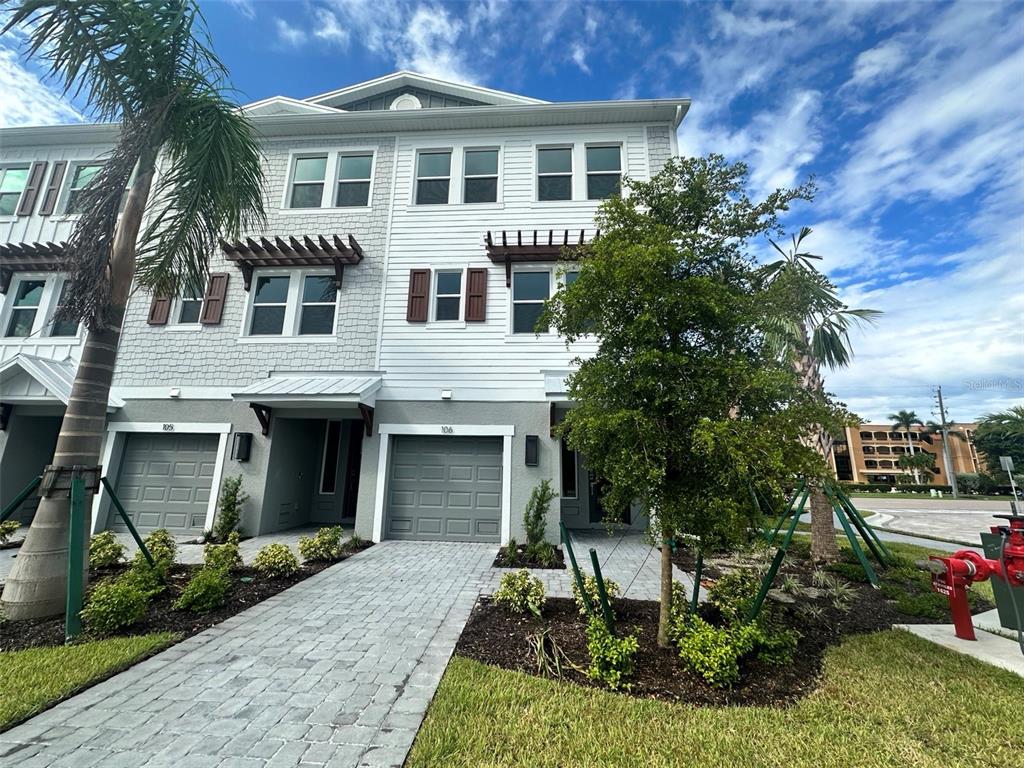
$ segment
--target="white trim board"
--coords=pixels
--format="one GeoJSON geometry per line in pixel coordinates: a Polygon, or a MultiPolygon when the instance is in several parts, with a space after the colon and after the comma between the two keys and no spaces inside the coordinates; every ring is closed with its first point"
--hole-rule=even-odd
{"type": "Polygon", "coordinates": [[[475,437],[498,436],[503,438],[502,472],[501,531],[501,545],[506,544],[510,540],[511,522],[511,497],[512,439],[515,433],[515,425],[433,424],[382,424],[377,427],[380,438],[374,504],[372,540],[379,543],[383,538],[384,508],[390,449],[390,439],[392,435],[439,435],[447,437],[471,436],[475,437]]]}

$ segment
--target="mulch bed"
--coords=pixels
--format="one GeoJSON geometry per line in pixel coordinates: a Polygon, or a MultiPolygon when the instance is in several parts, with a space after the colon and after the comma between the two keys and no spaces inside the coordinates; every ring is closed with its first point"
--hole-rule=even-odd
{"type": "MultiPolygon", "coordinates": [[[[179,633],[184,638],[198,633],[346,559],[357,552],[372,546],[372,542],[362,542],[359,546],[346,553],[341,559],[330,563],[303,564],[297,573],[291,576],[272,578],[261,576],[248,566],[232,573],[233,584],[224,605],[208,612],[202,613],[173,609],[173,604],[194,573],[203,566],[197,565],[174,565],[171,570],[168,589],[151,599],[146,617],[119,634],[126,635],[138,635],[164,631],[179,633]]],[[[0,623],[0,652],[31,648],[64,645],[64,616],[43,619],[0,623]]],[[[94,584],[105,578],[117,576],[127,570],[127,564],[110,569],[90,570],[90,583],[94,584]]],[[[90,639],[84,633],[81,639],[90,639]]]]}
{"type": "Polygon", "coordinates": [[[492,567],[505,568],[550,569],[566,569],[563,551],[557,547],[553,549],[555,564],[542,564],[526,556],[526,545],[518,545],[517,550],[517,557],[513,560],[508,560],[506,547],[500,548],[492,567]]]}
{"type": "MultiPolygon", "coordinates": [[[[629,695],[684,702],[700,706],[782,706],[791,704],[817,688],[826,650],[847,636],[890,629],[893,624],[932,623],[934,619],[903,615],[880,592],[865,585],[852,585],[858,593],[846,611],[835,608],[827,597],[799,599],[803,604],[813,602],[819,611],[814,615],[785,608],[786,624],[802,633],[794,659],[786,665],[770,665],[751,658],[741,664],[741,679],[730,689],[714,688],[682,665],[675,650],[659,648],[656,641],[659,606],[658,602],[621,599],[614,602],[618,634],[640,630],[636,669],[629,695]]],[[[584,621],[574,601],[564,598],[549,598],[544,607],[542,620],[530,615],[514,614],[483,597],[475,608],[458,642],[456,653],[488,664],[538,675],[533,650],[527,638],[547,627],[551,638],[579,670],[564,670],[563,679],[584,686],[602,688],[603,684],[590,680],[585,673],[589,663],[584,621]]],[[[704,618],[718,624],[715,607],[704,603],[698,610],[704,618]]],[[[979,602],[976,612],[990,607],[979,602]]]]}

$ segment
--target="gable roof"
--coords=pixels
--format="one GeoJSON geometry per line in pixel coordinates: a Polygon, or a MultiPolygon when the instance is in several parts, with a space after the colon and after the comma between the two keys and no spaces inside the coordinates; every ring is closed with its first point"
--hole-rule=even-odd
{"type": "Polygon", "coordinates": [[[259,116],[289,114],[336,114],[338,110],[334,108],[313,104],[284,96],[275,96],[240,106],[241,110],[251,116],[259,116]]]}
{"type": "Polygon", "coordinates": [[[304,99],[304,103],[334,107],[377,95],[398,88],[419,88],[451,96],[455,98],[472,100],[493,106],[542,104],[549,103],[541,100],[478,86],[448,81],[409,71],[403,70],[357,84],[304,99]]]}
{"type": "MultiPolygon", "coordinates": [[[[77,367],[75,363],[69,359],[59,361],[51,359],[23,353],[19,353],[0,366],[0,382],[3,386],[3,401],[11,403],[50,402],[59,401],[66,406],[70,398],[77,367]]],[[[108,397],[108,411],[116,410],[125,404],[122,400],[111,394],[108,397]]]]}

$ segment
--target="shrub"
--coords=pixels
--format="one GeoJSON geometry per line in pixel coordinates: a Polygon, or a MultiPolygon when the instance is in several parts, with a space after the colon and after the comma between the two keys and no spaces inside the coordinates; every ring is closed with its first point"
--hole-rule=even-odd
{"type": "Polygon", "coordinates": [[[227,571],[223,569],[204,566],[193,577],[173,605],[175,609],[197,612],[206,612],[222,605],[231,586],[231,581],[227,571]]]}
{"type": "Polygon", "coordinates": [[[684,630],[677,636],[676,642],[681,660],[709,684],[715,687],[730,687],[739,677],[739,659],[754,649],[762,632],[756,623],[740,624],[725,628],[715,627],[696,615],[691,615],[686,622],[684,630]]]}
{"type": "Polygon", "coordinates": [[[0,523],[0,545],[6,544],[12,537],[17,530],[21,527],[21,523],[16,520],[8,520],[0,523]]]}
{"type": "Polygon", "coordinates": [[[125,549],[113,531],[106,530],[91,537],[89,549],[89,562],[90,568],[108,568],[116,565],[125,558],[125,549]]]}
{"type": "MultiPolygon", "coordinates": [[[[177,544],[170,532],[165,529],[156,529],[143,539],[146,547],[154,561],[156,569],[164,576],[174,564],[177,553],[177,544]]],[[[140,549],[134,556],[133,565],[140,565],[148,568],[148,563],[140,549]]]]}
{"type": "Polygon", "coordinates": [[[527,545],[525,552],[528,561],[536,563],[543,567],[553,567],[557,561],[554,545],[544,540],[527,545]]]}
{"type": "Polygon", "coordinates": [[[528,570],[522,569],[506,574],[502,577],[499,588],[492,596],[495,604],[505,607],[514,612],[524,613],[530,612],[539,618],[545,601],[545,591],[544,586],[540,579],[531,576],[528,570]]]}
{"type": "MultiPolygon", "coordinates": [[[[583,588],[586,594],[595,610],[600,611],[600,603],[597,586],[596,576],[583,574],[583,588]]],[[[581,614],[586,616],[587,612],[586,603],[583,598],[575,579],[572,579],[572,594],[581,614]]],[[[604,579],[605,590],[610,602],[621,595],[621,589],[618,583],[610,579],[604,579]]]]}
{"type": "Polygon", "coordinates": [[[342,553],[341,540],[344,534],[341,526],[327,527],[319,529],[313,537],[303,536],[299,538],[298,546],[300,554],[305,562],[330,562],[339,558],[342,553]]]}
{"type": "Polygon", "coordinates": [[[227,477],[222,483],[217,512],[212,533],[214,538],[219,541],[225,541],[230,534],[239,528],[242,506],[249,497],[242,489],[242,475],[227,477]]]}
{"type": "Polygon", "coordinates": [[[755,623],[756,631],[755,641],[758,659],[769,664],[779,666],[787,664],[791,662],[796,652],[801,633],[794,629],[785,627],[773,620],[769,614],[762,613],[762,619],[755,623]]]}
{"type": "Polygon", "coordinates": [[[502,556],[504,561],[508,563],[515,563],[518,557],[518,545],[515,538],[510,538],[509,542],[502,548],[502,556]]]}
{"type": "Polygon", "coordinates": [[[524,513],[524,527],[526,532],[528,545],[536,545],[545,540],[546,523],[550,505],[555,496],[549,480],[545,479],[536,487],[532,491],[524,513]]]}
{"type": "Polygon", "coordinates": [[[726,574],[717,580],[708,592],[708,601],[717,608],[725,621],[729,624],[736,624],[746,621],[747,617],[759,590],[762,578],[757,572],[750,569],[739,569],[726,574]]]}
{"type": "Polygon", "coordinates": [[[862,566],[858,563],[841,562],[837,562],[828,566],[828,570],[840,575],[849,581],[860,583],[868,583],[869,579],[862,566]]]}
{"type": "Polygon", "coordinates": [[[588,621],[586,633],[588,650],[591,658],[591,663],[587,673],[590,678],[604,683],[612,690],[626,689],[630,687],[627,681],[633,674],[635,667],[635,656],[639,648],[639,642],[636,634],[621,637],[617,637],[609,631],[602,618],[598,616],[592,616],[588,621]]]}
{"type": "Polygon", "coordinates": [[[130,568],[119,579],[133,585],[144,594],[148,599],[162,592],[166,587],[164,580],[164,573],[158,568],[151,568],[144,560],[140,563],[134,561],[130,568]]]}
{"type": "Polygon", "coordinates": [[[82,620],[88,629],[99,634],[111,634],[134,624],[145,616],[149,597],[130,579],[120,578],[101,582],[91,592],[87,603],[81,612],[82,620]]]}
{"type": "Polygon", "coordinates": [[[207,543],[204,548],[204,562],[207,567],[228,571],[239,570],[244,564],[239,550],[240,534],[237,530],[228,534],[227,540],[222,544],[207,543]]]}
{"type": "Polygon", "coordinates": [[[261,575],[272,578],[291,575],[299,571],[299,564],[297,558],[288,546],[282,543],[272,543],[261,548],[257,553],[253,561],[253,568],[261,575]]]}
{"type": "Polygon", "coordinates": [[[905,615],[940,620],[947,619],[949,615],[948,598],[933,592],[923,592],[915,594],[902,592],[896,596],[896,610],[905,615]]]}

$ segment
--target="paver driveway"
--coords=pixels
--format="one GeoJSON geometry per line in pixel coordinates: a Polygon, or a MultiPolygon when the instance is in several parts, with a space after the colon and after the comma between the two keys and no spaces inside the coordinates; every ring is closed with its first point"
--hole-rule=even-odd
{"type": "Polygon", "coordinates": [[[401,766],[464,624],[481,589],[491,589],[495,547],[481,544],[384,542],[84,692],[0,736],[0,765],[45,766],[201,767],[326,765],[331,766],[401,766]]]}

